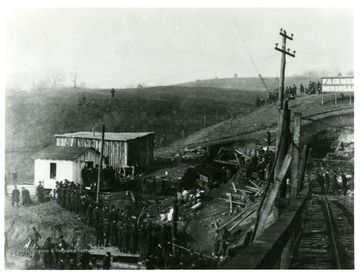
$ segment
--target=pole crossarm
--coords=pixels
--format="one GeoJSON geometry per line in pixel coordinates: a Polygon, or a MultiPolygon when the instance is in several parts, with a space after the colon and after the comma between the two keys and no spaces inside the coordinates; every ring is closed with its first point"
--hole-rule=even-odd
{"type": "Polygon", "coordinates": [[[289,48],[287,52],[285,49],[281,49],[276,46],[275,49],[276,50],[280,51],[282,53],[290,56],[295,57],[295,53],[297,52],[293,51],[293,54],[288,51],[290,50],[289,48]]]}
{"type": "Polygon", "coordinates": [[[280,33],[279,34],[287,39],[292,40],[293,40],[293,34],[290,35],[292,36],[288,36],[286,30],[280,29],[280,33]]]}

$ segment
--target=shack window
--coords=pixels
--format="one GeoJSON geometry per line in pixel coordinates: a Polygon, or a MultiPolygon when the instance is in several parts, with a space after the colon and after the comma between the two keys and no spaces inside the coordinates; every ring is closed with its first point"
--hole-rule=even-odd
{"type": "Polygon", "coordinates": [[[56,179],[56,163],[50,163],[50,178],[52,179],[56,179]]]}

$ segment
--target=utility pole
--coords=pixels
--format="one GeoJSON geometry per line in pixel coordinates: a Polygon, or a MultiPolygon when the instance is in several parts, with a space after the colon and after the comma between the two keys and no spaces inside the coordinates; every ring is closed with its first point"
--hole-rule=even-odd
{"type": "Polygon", "coordinates": [[[102,165],[103,157],[104,140],[105,126],[104,124],[102,127],[102,138],[101,145],[100,162],[98,172],[97,190],[96,197],[96,203],[99,203],[100,194],[100,190],[101,174],[102,165]]]}
{"type": "Polygon", "coordinates": [[[290,53],[289,47],[286,51],[286,39],[293,40],[293,34],[290,35],[292,36],[288,36],[286,30],[280,29],[280,33],[279,33],[282,37],[282,47],[278,49],[278,43],[274,44],[276,45],[275,50],[279,50],[282,54],[281,61],[280,78],[279,103],[278,101],[279,106],[278,106],[281,111],[283,109],[284,93],[285,72],[286,62],[286,55],[288,55],[292,57],[295,57],[295,51],[292,52],[294,53],[290,53]]]}

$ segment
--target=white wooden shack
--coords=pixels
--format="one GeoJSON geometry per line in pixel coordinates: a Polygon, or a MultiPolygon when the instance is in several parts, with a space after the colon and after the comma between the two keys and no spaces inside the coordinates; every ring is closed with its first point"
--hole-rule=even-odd
{"type": "Polygon", "coordinates": [[[44,183],[44,187],[47,188],[54,189],[56,185],[56,181],[63,181],[66,179],[70,181],[74,181],[76,183],[82,183],[81,171],[87,163],[91,163],[95,164],[99,163],[100,153],[92,147],[72,147],[54,146],[52,145],[41,150],[31,157],[34,159],[34,181],[36,186],[40,180],[44,183]]]}
{"type": "MultiPolygon", "coordinates": [[[[116,169],[117,168],[125,168],[132,167],[147,168],[150,166],[153,159],[153,152],[154,132],[122,132],[118,133],[114,132],[105,132],[104,141],[104,149],[103,151],[104,155],[108,160],[109,165],[116,169]]],[[[102,132],[90,132],[80,132],[55,135],[57,146],[79,147],[92,147],[99,151],[101,150],[101,142],[102,132]]]]}

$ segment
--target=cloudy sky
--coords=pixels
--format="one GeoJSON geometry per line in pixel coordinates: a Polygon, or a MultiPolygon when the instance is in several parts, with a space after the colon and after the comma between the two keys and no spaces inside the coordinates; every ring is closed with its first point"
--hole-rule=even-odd
{"type": "Polygon", "coordinates": [[[120,88],[143,83],[150,85],[164,85],[217,77],[230,77],[236,72],[239,77],[256,76],[259,72],[264,76],[279,76],[280,53],[274,50],[275,42],[281,42],[278,29],[283,28],[294,35],[294,41],[288,41],[288,47],[292,50],[296,50],[296,58],[287,58],[287,75],[299,74],[309,70],[339,72],[345,73],[353,69],[353,9],[327,8],[276,8],[154,9],[88,8],[57,8],[55,9],[12,9],[7,14],[6,37],[6,81],[8,87],[22,88],[30,87],[32,82],[49,77],[49,72],[56,71],[64,75],[66,84],[70,85],[73,73],[78,72],[78,83],[84,83],[87,87],[120,88]]]}

